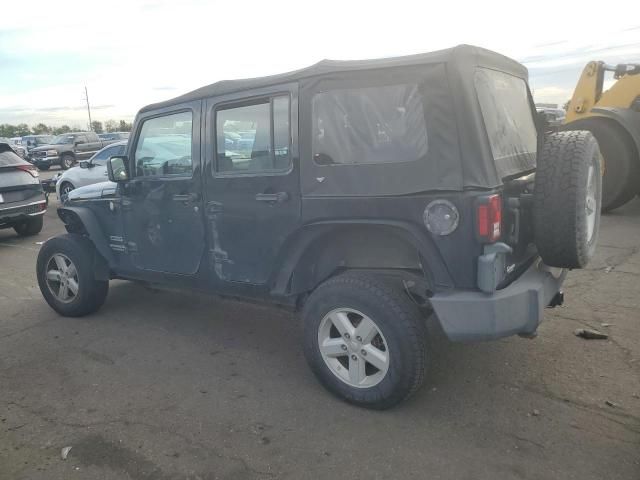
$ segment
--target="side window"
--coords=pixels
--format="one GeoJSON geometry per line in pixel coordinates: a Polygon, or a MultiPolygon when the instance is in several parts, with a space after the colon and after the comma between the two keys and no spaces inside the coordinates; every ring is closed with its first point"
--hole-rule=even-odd
{"type": "Polygon", "coordinates": [[[192,112],[188,111],[151,118],[143,122],[138,139],[134,155],[134,159],[137,176],[176,175],[192,175],[192,112]]]}
{"type": "Polygon", "coordinates": [[[216,111],[217,171],[223,173],[249,173],[283,171],[288,169],[290,165],[290,104],[289,97],[281,95],[252,102],[226,106],[216,111]]]}
{"type": "Polygon", "coordinates": [[[87,139],[86,135],[78,135],[74,137],[74,142],[77,143],[81,144],[85,144],[87,143],[87,139]]]}
{"type": "Polygon", "coordinates": [[[115,147],[110,147],[103,150],[99,152],[95,155],[91,161],[95,165],[105,165],[107,160],[112,156],[121,155],[124,151],[124,146],[117,146],[115,147]]]}

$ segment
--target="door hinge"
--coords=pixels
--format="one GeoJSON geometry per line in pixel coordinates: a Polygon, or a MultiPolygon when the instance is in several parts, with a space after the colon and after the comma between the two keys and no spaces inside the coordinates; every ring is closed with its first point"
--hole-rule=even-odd
{"type": "Polygon", "coordinates": [[[208,202],[207,203],[207,214],[210,215],[214,215],[222,212],[223,211],[223,207],[222,203],[210,201],[208,202]]]}

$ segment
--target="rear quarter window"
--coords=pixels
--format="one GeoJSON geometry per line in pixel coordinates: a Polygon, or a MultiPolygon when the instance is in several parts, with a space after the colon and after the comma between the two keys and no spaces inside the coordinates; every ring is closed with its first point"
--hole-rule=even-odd
{"type": "Polygon", "coordinates": [[[426,156],[428,149],[427,131],[422,98],[417,84],[399,84],[364,88],[338,89],[317,93],[312,99],[313,123],[313,135],[312,142],[314,163],[321,166],[330,165],[376,164],[409,162],[415,161],[426,156]]]}
{"type": "Polygon", "coordinates": [[[9,145],[5,144],[0,144],[0,167],[19,164],[27,164],[29,163],[23,160],[13,151],[9,145]]]}
{"type": "Polygon", "coordinates": [[[537,132],[532,109],[529,99],[527,84],[523,79],[503,72],[479,67],[475,75],[475,85],[487,135],[498,174],[502,178],[513,176],[534,169],[536,164],[537,140],[537,132]]]}

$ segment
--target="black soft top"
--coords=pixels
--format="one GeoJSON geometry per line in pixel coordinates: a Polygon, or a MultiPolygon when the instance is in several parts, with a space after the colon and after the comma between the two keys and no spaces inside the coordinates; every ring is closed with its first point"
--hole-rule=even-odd
{"type": "Polygon", "coordinates": [[[223,80],[203,87],[166,101],[148,105],[142,108],[139,112],[145,112],[201,99],[229,94],[244,90],[271,86],[309,78],[345,72],[442,63],[452,64],[456,68],[463,69],[480,66],[496,69],[522,78],[527,79],[527,69],[523,65],[512,59],[492,51],[479,47],[463,44],[455,47],[432,52],[406,56],[366,60],[352,60],[342,61],[326,59],[308,67],[290,72],[274,75],[247,79],[229,80],[223,80]]]}
{"type": "MultiPolygon", "coordinates": [[[[480,47],[461,45],[452,48],[418,55],[370,60],[346,61],[324,60],[304,69],[267,77],[217,82],[169,100],[144,107],[137,118],[136,124],[147,115],[161,109],[168,109],[203,99],[237,95],[245,91],[296,83],[299,87],[299,101],[300,157],[306,159],[301,163],[301,187],[304,194],[317,196],[350,195],[399,195],[431,190],[461,191],[467,188],[493,188],[504,183],[494,161],[477,93],[475,80],[479,69],[503,72],[527,82],[527,69],[516,61],[480,47]],[[426,156],[418,161],[390,163],[323,166],[313,160],[313,98],[320,93],[334,89],[396,84],[418,84],[427,127],[411,137],[428,145],[426,156]]],[[[346,144],[353,140],[338,129],[326,137],[326,141],[333,139],[335,145],[346,144]]]]}

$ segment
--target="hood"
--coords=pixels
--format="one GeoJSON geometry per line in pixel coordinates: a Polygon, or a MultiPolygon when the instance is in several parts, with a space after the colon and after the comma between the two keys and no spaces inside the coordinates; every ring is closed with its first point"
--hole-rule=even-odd
{"type": "Polygon", "coordinates": [[[67,201],[89,200],[110,197],[116,194],[117,183],[108,181],[106,182],[102,182],[80,187],[69,192],[67,197],[67,201]]]}
{"type": "Polygon", "coordinates": [[[38,151],[46,150],[51,149],[55,149],[60,146],[60,144],[56,145],[51,144],[49,145],[43,145],[31,148],[30,150],[31,152],[38,151]]]}

